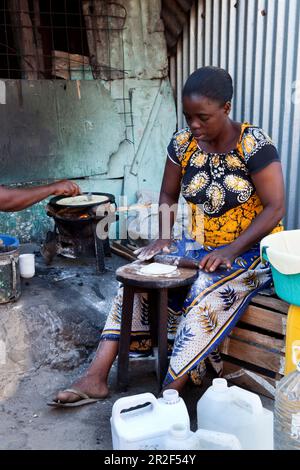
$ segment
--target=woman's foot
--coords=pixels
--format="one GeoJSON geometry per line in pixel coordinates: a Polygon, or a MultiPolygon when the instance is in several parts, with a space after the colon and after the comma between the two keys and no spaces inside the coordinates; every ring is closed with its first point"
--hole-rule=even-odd
{"type": "MultiPolygon", "coordinates": [[[[72,384],[70,388],[77,390],[87,395],[91,398],[100,399],[106,398],[108,395],[108,388],[106,382],[100,379],[98,375],[86,375],[72,384]]],[[[77,394],[65,391],[60,391],[54,400],[55,402],[64,403],[73,403],[81,400],[82,398],[77,394]]]]}

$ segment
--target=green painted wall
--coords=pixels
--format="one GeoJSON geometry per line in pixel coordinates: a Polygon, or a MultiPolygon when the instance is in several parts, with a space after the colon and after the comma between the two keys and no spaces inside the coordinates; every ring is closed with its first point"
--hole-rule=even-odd
{"type": "Polygon", "coordinates": [[[125,139],[124,125],[116,105],[102,83],[98,81],[84,81],[80,82],[56,80],[28,81],[24,80],[16,81],[10,80],[6,82],[6,104],[0,107],[0,126],[1,130],[0,147],[1,182],[6,184],[19,182],[45,180],[51,178],[75,178],[106,173],[109,159],[112,154],[117,151],[121,141],[125,139]]]}

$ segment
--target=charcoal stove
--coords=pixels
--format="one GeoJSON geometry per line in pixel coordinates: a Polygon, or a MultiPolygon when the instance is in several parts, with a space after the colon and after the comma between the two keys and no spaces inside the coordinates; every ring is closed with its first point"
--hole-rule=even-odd
{"type": "MultiPolygon", "coordinates": [[[[97,224],[106,216],[112,212],[112,208],[115,204],[115,198],[112,194],[106,193],[95,193],[93,194],[103,196],[107,199],[100,203],[88,203],[84,205],[76,206],[69,206],[57,204],[64,196],[55,197],[51,199],[46,208],[48,216],[53,218],[55,223],[54,230],[47,233],[46,239],[42,246],[41,252],[47,264],[51,264],[56,255],[61,255],[68,258],[94,257],[96,261],[96,270],[99,274],[105,272],[105,256],[111,256],[110,246],[108,234],[106,239],[102,240],[97,235],[97,224]]],[[[105,231],[108,232],[108,225],[105,231]]]]}

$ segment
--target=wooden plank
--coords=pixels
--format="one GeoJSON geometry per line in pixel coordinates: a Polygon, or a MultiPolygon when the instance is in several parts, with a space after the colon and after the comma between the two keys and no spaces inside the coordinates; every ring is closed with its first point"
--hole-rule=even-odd
{"type": "Polygon", "coordinates": [[[115,241],[112,242],[112,247],[116,248],[116,250],[120,251],[127,254],[133,258],[135,261],[137,258],[137,257],[133,252],[132,250],[123,245],[119,242],[115,241]]]}
{"type": "Polygon", "coordinates": [[[78,79],[82,80],[86,78],[85,74],[91,77],[88,79],[93,79],[91,70],[89,57],[84,56],[76,54],[72,54],[62,51],[53,50],[52,53],[52,75],[60,77],[66,80],[70,80],[72,77],[72,71],[77,73],[78,79]]]}
{"type": "Polygon", "coordinates": [[[233,364],[228,360],[224,360],[223,363],[224,367],[223,372],[223,377],[231,383],[238,386],[246,389],[255,393],[274,399],[275,389],[278,382],[274,379],[266,376],[260,373],[255,372],[248,370],[246,366],[245,367],[240,365],[233,364]]]}
{"type": "Polygon", "coordinates": [[[258,295],[252,301],[237,327],[233,330],[230,336],[226,339],[221,347],[221,352],[227,356],[224,359],[224,377],[231,382],[246,389],[274,399],[275,388],[278,382],[283,376],[285,358],[284,358],[286,322],[289,304],[276,298],[262,295],[258,295]],[[259,367],[276,373],[274,378],[267,377],[264,373],[251,370],[254,365],[256,369],[259,367]],[[251,327],[257,327],[265,330],[265,333],[259,333],[251,331],[251,327]],[[284,337],[280,339],[272,337],[272,333],[280,334],[284,337]],[[231,362],[231,358],[240,361],[242,365],[238,365],[231,362]],[[240,328],[239,324],[249,325],[249,329],[240,328]]]}
{"type": "Polygon", "coordinates": [[[283,339],[277,339],[271,336],[251,331],[246,329],[242,329],[237,327],[231,332],[230,337],[244,341],[250,344],[256,345],[261,347],[272,352],[283,353],[284,351],[285,343],[283,339]]]}
{"type": "Polygon", "coordinates": [[[275,311],[287,314],[290,306],[288,303],[276,298],[262,295],[259,295],[253,298],[251,303],[261,305],[275,311]]]}
{"type": "Polygon", "coordinates": [[[243,323],[261,328],[268,331],[280,334],[285,335],[286,327],[286,315],[280,313],[267,310],[263,308],[250,305],[245,313],[242,317],[240,321],[243,323]]]}
{"type": "Polygon", "coordinates": [[[134,251],[138,249],[139,247],[138,246],[134,246],[130,244],[127,244],[126,247],[133,252],[134,251]]]}
{"type": "Polygon", "coordinates": [[[129,261],[135,261],[136,259],[137,258],[133,255],[127,253],[122,250],[117,248],[116,246],[112,246],[111,249],[112,253],[113,253],[124,258],[129,261]]]}
{"type": "Polygon", "coordinates": [[[234,358],[265,369],[270,371],[282,373],[283,368],[284,358],[280,354],[267,351],[257,347],[238,340],[233,338],[227,337],[221,346],[221,353],[234,358]]]}

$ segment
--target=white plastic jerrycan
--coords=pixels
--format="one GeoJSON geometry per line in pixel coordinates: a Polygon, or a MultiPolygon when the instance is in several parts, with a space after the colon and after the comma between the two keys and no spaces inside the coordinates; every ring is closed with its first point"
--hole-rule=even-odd
{"type": "Polygon", "coordinates": [[[163,440],[163,446],[164,450],[241,450],[241,446],[236,436],[228,434],[205,430],[198,430],[195,434],[187,427],[181,424],[174,424],[171,428],[163,440]]]}
{"type": "Polygon", "coordinates": [[[214,379],[212,385],[199,400],[197,406],[197,410],[198,428],[227,433],[235,435],[240,442],[243,450],[273,450],[274,446],[273,441],[273,413],[263,408],[260,398],[258,395],[235,386],[229,387],[225,379],[214,379]]]}
{"type": "Polygon", "coordinates": [[[182,424],[174,424],[170,429],[163,439],[163,450],[199,450],[199,444],[198,439],[195,434],[191,431],[189,426],[186,426],[182,424]]]}
{"type": "Polygon", "coordinates": [[[180,424],[186,427],[190,428],[190,421],[187,409],[185,403],[179,396],[178,392],[174,390],[167,390],[163,392],[163,398],[156,399],[154,395],[150,393],[146,393],[129,397],[125,397],[116,401],[112,410],[111,427],[113,446],[113,450],[159,450],[163,449],[163,439],[173,424],[180,424]],[[131,409],[140,406],[138,409],[131,409]],[[141,407],[143,405],[147,406],[141,407]]]}

